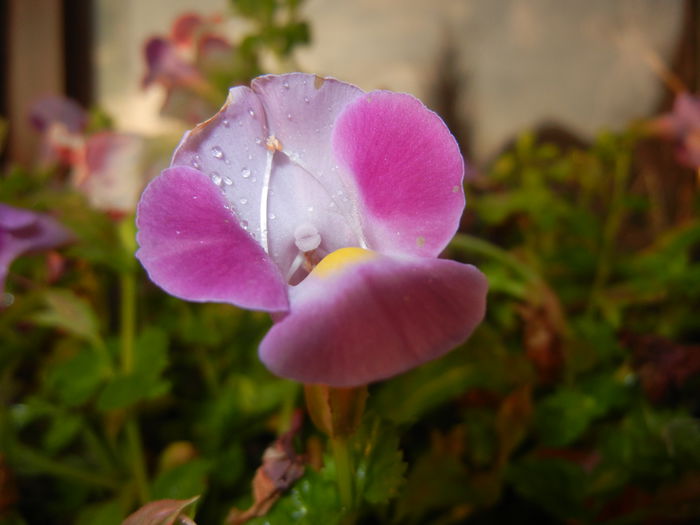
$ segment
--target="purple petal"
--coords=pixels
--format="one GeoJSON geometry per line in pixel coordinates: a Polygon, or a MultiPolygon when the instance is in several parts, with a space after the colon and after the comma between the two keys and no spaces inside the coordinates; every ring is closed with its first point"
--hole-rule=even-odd
{"type": "Polygon", "coordinates": [[[383,256],[376,253],[367,257],[362,257],[332,272],[315,271],[290,291],[291,311],[274,325],[259,346],[261,359],[275,374],[306,383],[319,383],[337,387],[357,386],[389,377],[441,356],[466,339],[484,317],[487,286],[485,277],[475,267],[447,260],[407,256],[383,256]]]}
{"type": "Polygon", "coordinates": [[[153,83],[159,83],[170,89],[177,86],[182,86],[194,88],[203,84],[205,81],[200,72],[180,56],[174,44],[165,38],[155,37],[147,41],[144,49],[144,53],[148,69],[142,85],[146,88],[153,83]]]}
{"type": "Polygon", "coordinates": [[[4,283],[10,264],[15,258],[24,253],[44,250],[56,247],[69,242],[72,238],[72,234],[50,216],[11,206],[0,204],[0,290],[4,287],[4,283]]]}
{"type": "Polygon", "coordinates": [[[239,219],[232,214],[218,188],[201,172],[189,167],[179,166],[166,170],[149,184],[143,194],[137,210],[138,242],[140,247],[137,256],[154,282],[170,294],[187,300],[226,302],[247,308],[271,311],[284,311],[288,307],[286,285],[277,268],[263,250],[238,223],[239,219]]]}
{"type": "MultiPolygon", "coordinates": [[[[295,87],[318,92],[321,99],[308,105],[313,109],[296,124],[283,117],[289,127],[281,127],[278,109],[265,110],[274,106],[266,98],[268,90],[259,94],[247,87],[232,88],[226,103],[219,113],[186,135],[174,155],[173,164],[194,166],[210,176],[213,182],[222,188],[230,205],[241,219],[249,225],[249,230],[267,251],[287,278],[292,278],[299,251],[294,233],[299,228],[314,227],[322,240],[318,251],[324,255],[344,246],[360,244],[359,224],[353,228],[351,202],[347,195],[333,195],[336,181],[331,162],[329,127],[334,116],[321,101],[330,104],[336,89],[340,95],[357,89],[335,81],[326,81],[319,89],[314,86],[315,76],[295,74],[281,77],[264,77],[261,81],[266,89],[273,89],[273,85],[296,96],[300,104],[305,107],[303,91],[296,95],[295,87]],[[287,144],[300,148],[289,151],[287,144]],[[320,126],[318,136],[314,130],[316,125],[320,126]],[[311,135],[300,135],[304,129],[311,135]],[[308,159],[313,169],[304,164],[308,159]],[[327,169],[324,177],[320,169],[327,169]]],[[[262,89],[255,81],[253,87],[262,89]]]]}
{"type": "Polygon", "coordinates": [[[363,226],[370,248],[385,252],[435,256],[444,248],[456,231],[465,202],[462,185],[464,166],[458,145],[442,120],[411,95],[377,91],[365,95],[351,103],[339,116],[334,128],[333,143],[335,152],[342,165],[354,178],[364,209],[363,226]]]}
{"type": "Polygon", "coordinates": [[[47,132],[51,125],[56,124],[62,125],[67,132],[75,134],[83,132],[87,124],[88,116],[86,111],[76,102],[68,98],[55,95],[57,96],[46,96],[36,101],[33,105],[30,111],[30,121],[39,132],[47,132]]]}

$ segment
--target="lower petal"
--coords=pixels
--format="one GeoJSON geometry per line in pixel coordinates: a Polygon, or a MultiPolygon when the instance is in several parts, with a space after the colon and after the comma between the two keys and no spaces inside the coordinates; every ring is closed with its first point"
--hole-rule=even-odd
{"type": "Polygon", "coordinates": [[[447,260],[409,256],[391,257],[371,252],[358,255],[359,248],[352,248],[345,263],[322,264],[290,292],[291,311],[274,325],[260,344],[260,358],[273,373],[306,383],[319,383],[337,387],[357,386],[393,376],[443,355],[465,340],[482,320],[485,312],[487,282],[482,273],[474,267],[447,260]]]}

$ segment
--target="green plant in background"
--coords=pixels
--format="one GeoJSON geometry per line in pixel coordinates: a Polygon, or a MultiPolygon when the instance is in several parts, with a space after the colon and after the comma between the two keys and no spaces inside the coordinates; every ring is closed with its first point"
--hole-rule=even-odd
{"type": "MultiPolygon", "coordinates": [[[[13,166],[1,179],[0,202],[53,213],[77,238],[66,248],[20,258],[12,265],[0,320],[0,523],[117,524],[147,501],[180,500],[150,509],[172,519],[185,512],[197,523],[266,523],[333,524],[348,519],[342,499],[350,497],[357,523],[654,523],[666,518],[689,523],[700,518],[700,430],[697,417],[700,364],[697,313],[700,306],[698,193],[693,194],[695,216],[680,222],[655,220],[664,207],[644,183],[644,166],[638,162],[639,131],[632,130],[601,134],[590,147],[562,150],[524,134],[474,182],[468,234],[458,234],[446,250],[451,258],[476,263],[488,275],[490,290],[488,317],[468,343],[443,358],[369,388],[363,422],[344,445],[356,472],[342,497],[336,485],[337,459],[308,421],[300,426],[295,412],[305,400],[298,384],[273,377],[258,361],[255,348],[271,324],[267,316],[222,305],[185,303],[155,290],[135,263],[131,216],[97,210],[69,182],[66,168],[27,170],[13,166]],[[280,466],[296,480],[265,477],[261,466],[280,466]]],[[[245,82],[261,71],[261,55],[270,51],[288,59],[295,45],[308,41],[308,31],[298,15],[298,3],[233,1],[234,10],[251,21],[252,33],[236,44],[235,79],[245,82]]],[[[210,80],[217,87],[229,84],[223,74],[210,80]]],[[[105,126],[86,130],[86,141],[105,126]]]]}

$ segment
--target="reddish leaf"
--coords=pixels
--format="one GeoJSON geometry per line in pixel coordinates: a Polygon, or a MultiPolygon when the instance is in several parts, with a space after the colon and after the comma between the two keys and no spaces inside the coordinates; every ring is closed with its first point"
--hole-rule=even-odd
{"type": "Polygon", "coordinates": [[[178,500],[168,499],[151,502],[141,508],[126,518],[122,525],[197,525],[194,521],[188,517],[183,513],[184,509],[199,499],[199,496],[186,500],[178,500]]]}

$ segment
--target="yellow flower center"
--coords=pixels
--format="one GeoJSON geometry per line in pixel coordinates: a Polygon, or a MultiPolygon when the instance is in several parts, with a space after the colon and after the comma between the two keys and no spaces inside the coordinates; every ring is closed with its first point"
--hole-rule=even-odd
{"type": "Polygon", "coordinates": [[[377,256],[375,252],[357,247],[345,247],[337,250],[329,254],[321,260],[311,273],[319,277],[324,278],[336,273],[350,265],[356,264],[361,261],[371,259],[377,256]]]}

